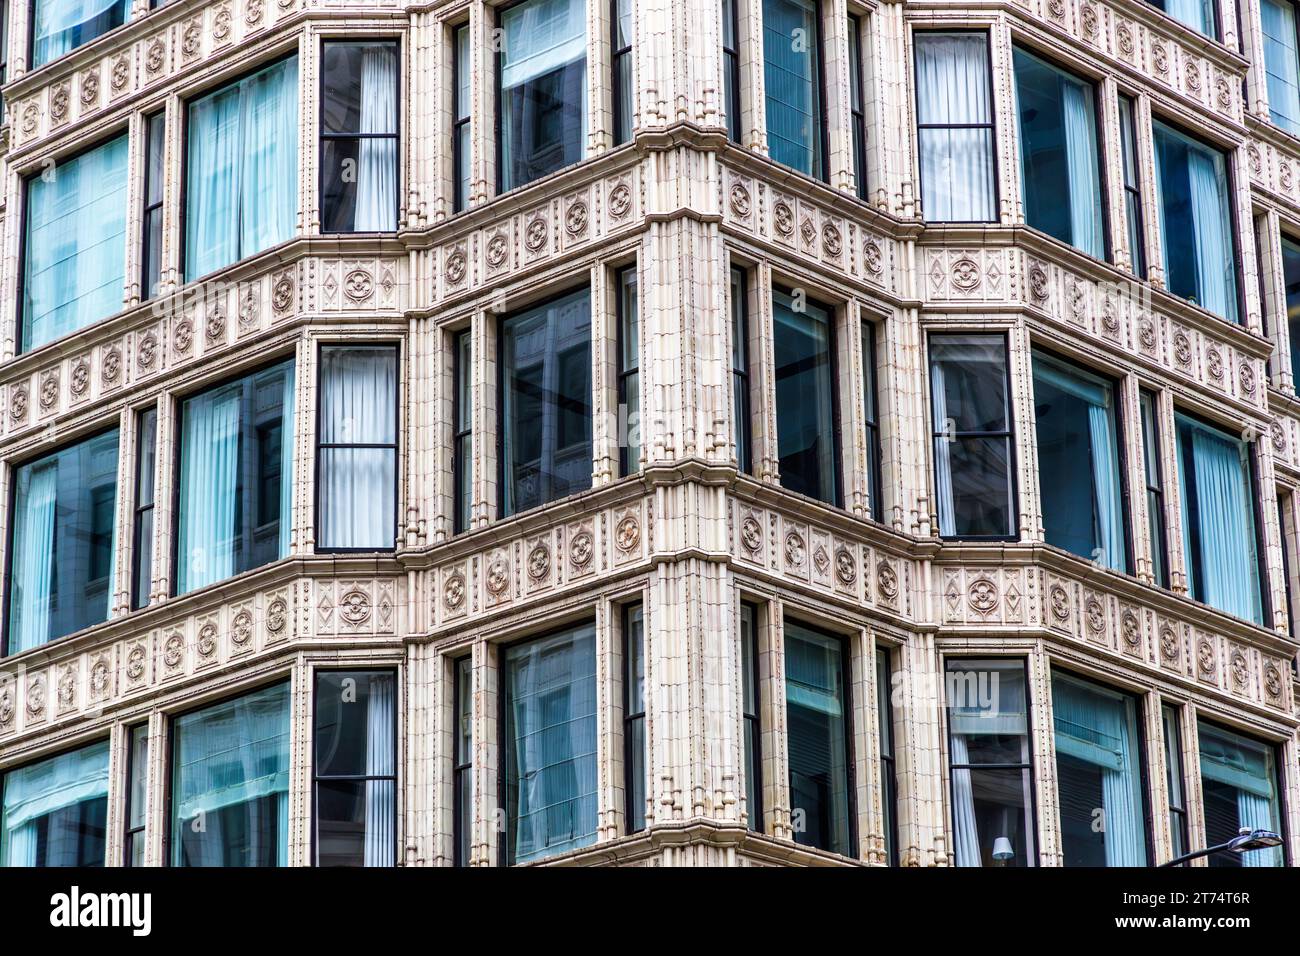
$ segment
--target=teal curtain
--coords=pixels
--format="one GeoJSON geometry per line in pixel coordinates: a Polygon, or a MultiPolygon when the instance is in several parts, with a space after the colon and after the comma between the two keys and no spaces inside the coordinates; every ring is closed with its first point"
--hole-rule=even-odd
{"type": "Polygon", "coordinates": [[[186,231],[186,278],[193,280],[293,237],[298,209],[298,62],[294,55],[189,104],[186,231]]]}
{"type": "MultiPolygon", "coordinates": [[[[0,816],[0,864],[7,866],[71,866],[90,861],[84,858],[85,848],[76,845],[94,836],[72,831],[73,839],[65,839],[67,826],[51,827],[47,832],[43,858],[38,858],[38,826],[43,818],[68,814],[81,804],[107,800],[109,769],[108,740],[79,750],[59,755],[4,773],[4,801],[0,816]]],[[[98,833],[99,850],[97,863],[103,863],[103,830],[98,833]]]]}
{"type": "Polygon", "coordinates": [[[122,310],[124,290],[127,163],[127,139],[124,135],[32,177],[27,184],[27,227],[23,283],[22,350],[27,351],[122,310]]]}
{"type": "Polygon", "coordinates": [[[1297,50],[1297,30],[1294,4],[1289,0],[1261,0],[1260,9],[1263,30],[1264,62],[1270,113],[1273,123],[1293,133],[1300,131],[1300,57],[1297,50]]]}
{"type": "Polygon", "coordinates": [[[177,591],[182,594],[234,575],[237,486],[239,476],[240,418],[243,391],[241,382],[189,399],[184,405],[181,439],[179,541],[177,555],[177,591]]]}
{"type": "Polygon", "coordinates": [[[38,67],[92,40],[125,22],[128,9],[127,0],[36,0],[34,7],[34,26],[32,44],[32,67],[38,67]]]}
{"type": "Polygon", "coordinates": [[[1069,180],[1068,185],[1072,242],[1077,248],[1098,259],[1105,259],[1105,246],[1101,219],[1102,211],[1093,93],[1091,86],[1063,74],[1061,85],[1063,101],[1063,120],[1069,180]]]}
{"type": "Polygon", "coordinates": [[[1207,36],[1215,37],[1215,19],[1211,4],[1213,0],[1165,0],[1164,8],[1169,15],[1195,30],[1207,36]]]}
{"type": "Polygon", "coordinates": [[[823,126],[820,102],[818,5],[815,0],[763,0],[764,83],[769,153],[774,160],[817,178],[822,178],[821,131],[823,126]]]}
{"type": "Polygon", "coordinates": [[[1203,150],[1189,149],[1187,155],[1194,225],[1196,233],[1196,262],[1199,279],[1199,305],[1216,314],[1235,320],[1236,307],[1234,271],[1235,266],[1229,234],[1228,196],[1226,174],[1220,157],[1215,157],[1203,150]]]}
{"type": "Polygon", "coordinates": [[[55,549],[54,544],[58,467],[57,458],[42,463],[28,471],[19,473],[15,497],[14,520],[15,527],[10,591],[11,609],[8,651],[12,654],[38,646],[49,639],[55,549]]]}

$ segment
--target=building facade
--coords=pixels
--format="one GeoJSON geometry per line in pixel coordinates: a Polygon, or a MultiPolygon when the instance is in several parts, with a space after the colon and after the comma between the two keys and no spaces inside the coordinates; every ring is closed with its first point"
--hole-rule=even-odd
{"type": "Polygon", "coordinates": [[[1211,862],[1284,866],[1300,856],[1300,781],[1294,601],[1300,600],[1300,327],[1300,42],[1292,0],[998,0],[974,4],[873,0],[374,0],[38,0],[5,3],[0,260],[0,468],[4,597],[0,670],[0,863],[140,865],[1153,865],[1252,828],[1279,832],[1283,846],[1211,862]]]}

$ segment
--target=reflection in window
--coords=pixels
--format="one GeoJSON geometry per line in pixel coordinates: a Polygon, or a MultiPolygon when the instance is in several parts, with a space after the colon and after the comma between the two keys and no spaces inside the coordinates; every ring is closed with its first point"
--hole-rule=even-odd
{"type": "Polygon", "coordinates": [[[1165,751],[1165,764],[1172,852],[1170,859],[1178,857],[1190,852],[1187,805],[1185,796],[1181,728],[1178,710],[1170,704],[1162,706],[1162,723],[1165,751]]]}
{"type": "Polygon", "coordinates": [[[32,36],[32,68],[39,67],[125,23],[129,6],[126,0],[36,0],[32,6],[34,21],[32,36]]]}
{"type": "Polygon", "coordinates": [[[153,577],[153,535],[155,519],[155,474],[157,439],[157,408],[150,408],[141,412],[137,420],[136,504],[134,512],[133,537],[132,610],[142,608],[149,603],[153,577]]]}
{"type": "Polygon", "coordinates": [[[1170,291],[1232,322],[1238,321],[1235,239],[1231,223],[1227,158],[1222,151],[1203,144],[1156,120],[1153,124],[1157,193],[1167,286],[1170,291]]]}
{"type": "Polygon", "coordinates": [[[942,537],[1007,537],[1015,534],[1010,465],[1011,435],[1007,393],[1006,338],[1000,334],[937,334],[930,337],[929,346],[937,509],[942,537]]]}
{"type": "Polygon", "coordinates": [[[1260,0],[1265,76],[1271,122],[1292,133],[1300,132],[1300,56],[1297,51],[1297,29],[1296,6],[1289,0],[1260,0]]]}
{"type": "Polygon", "coordinates": [[[783,487],[830,504],[837,504],[839,489],[833,349],[833,312],[828,308],[778,290],[773,290],[775,385],[780,481],[783,487]]]}
{"type": "Polygon", "coordinates": [[[1064,674],[1053,673],[1052,685],[1058,793],[1063,861],[1065,866],[1144,866],[1148,864],[1137,701],[1133,696],[1064,674]]]}
{"type": "Polygon", "coordinates": [[[149,742],[147,722],[131,727],[128,732],[126,814],[124,864],[129,867],[139,867],[144,865],[147,798],[149,742]]]}
{"type": "Polygon", "coordinates": [[[502,440],[502,516],[511,515],[591,487],[592,464],[591,320],[589,290],[582,289],[540,306],[504,318],[501,325],[503,394],[501,414],[502,440]]]}
{"type": "Polygon", "coordinates": [[[505,648],[502,652],[503,801],[506,811],[504,840],[505,862],[510,865],[529,862],[594,843],[597,824],[596,699],[595,625],[587,624],[537,640],[505,648]]]}
{"type": "Polygon", "coordinates": [[[1032,770],[1029,745],[1027,687],[1024,660],[947,660],[945,675],[956,866],[1036,866],[1033,819],[1032,770]]]}
{"type": "Polygon", "coordinates": [[[640,335],[637,267],[632,265],[618,270],[615,274],[618,327],[618,377],[617,396],[621,414],[620,431],[620,475],[625,476],[641,469],[641,402],[639,373],[640,335]]]}
{"type": "Polygon", "coordinates": [[[1146,265],[1141,194],[1137,169],[1136,153],[1137,149],[1135,107],[1133,100],[1129,96],[1119,95],[1118,100],[1125,209],[1129,251],[1133,273],[1140,278],[1146,277],[1146,265]]]}
{"type": "Polygon", "coordinates": [[[455,736],[453,773],[454,801],[454,864],[460,867],[469,866],[473,818],[473,784],[472,775],[473,753],[473,681],[472,656],[466,655],[453,662],[455,685],[453,707],[455,718],[453,732],[455,736]]]}
{"type": "Polygon", "coordinates": [[[1035,350],[1033,368],[1040,492],[1046,542],[1117,571],[1127,571],[1124,501],[1118,451],[1113,383],[1035,350]]]}
{"type": "Polygon", "coordinates": [[[471,142],[472,124],[470,103],[472,83],[470,41],[470,28],[468,23],[455,28],[453,42],[454,76],[455,76],[452,144],[453,148],[453,163],[454,211],[459,212],[466,208],[471,187],[471,142]]]}
{"type": "Polygon", "coordinates": [[[109,770],[109,742],[105,741],[84,748],[51,757],[0,775],[3,800],[0,804],[0,864],[11,867],[104,867],[109,770]]]}
{"type": "Polygon", "coordinates": [[[774,160],[815,178],[825,178],[822,144],[823,127],[821,98],[820,9],[817,0],[762,0],[764,79],[769,154],[774,160]]]}
{"type": "Polygon", "coordinates": [[[389,41],[367,42],[335,42],[325,42],[323,52],[323,87],[321,107],[321,211],[323,232],[352,232],[391,231],[396,229],[398,164],[397,44],[389,41]]]}
{"type": "Polygon", "coordinates": [[[882,452],[881,446],[877,352],[876,347],[877,329],[874,323],[865,320],[862,324],[862,349],[864,406],[863,411],[867,445],[869,514],[876,521],[883,521],[882,452]]]}
{"type": "Polygon", "coordinates": [[[384,867],[395,865],[396,831],[396,681],[393,672],[359,671],[321,671],[316,677],[314,730],[315,830],[316,865],[321,866],[351,866],[384,867]]]}
{"type": "Polygon", "coordinates": [[[1147,0],[1153,5],[1196,31],[1212,38],[1217,38],[1217,27],[1213,0],[1147,0]]]}
{"type": "Polygon", "coordinates": [[[864,64],[861,52],[862,34],[862,20],[858,15],[849,14],[847,21],[848,49],[849,54],[848,67],[850,78],[850,108],[856,193],[859,198],[867,199],[866,148],[866,130],[864,96],[864,64]]]}
{"type": "Polygon", "coordinates": [[[751,432],[749,367],[748,362],[749,343],[748,302],[747,276],[743,269],[732,266],[730,273],[731,353],[733,399],[733,411],[737,464],[740,471],[748,473],[752,472],[750,436],[751,432]]]}
{"type": "Polygon", "coordinates": [[[612,35],[611,39],[612,73],[612,94],[614,118],[613,129],[615,146],[631,140],[632,126],[632,103],[633,63],[632,52],[635,24],[633,17],[632,0],[612,0],[612,35]]]}
{"type": "Polygon", "coordinates": [[[733,142],[740,143],[740,81],[738,39],[737,0],[721,0],[724,100],[728,137],[733,142]]]}
{"type": "Polygon", "coordinates": [[[473,402],[472,331],[465,330],[455,334],[453,359],[454,393],[454,444],[453,448],[454,512],[454,534],[468,530],[472,513],[473,491],[473,402]]]}
{"type": "Polygon", "coordinates": [[[162,110],[145,119],[146,137],[146,150],[144,174],[141,263],[142,267],[141,288],[142,298],[147,299],[156,296],[161,279],[162,267],[164,180],[165,174],[164,159],[166,131],[166,115],[162,110]]]}
{"type": "Polygon", "coordinates": [[[877,701],[880,747],[880,772],[882,788],[882,806],[885,819],[883,827],[887,858],[891,865],[898,865],[897,787],[894,742],[893,686],[889,650],[879,646],[876,651],[876,697],[877,701]]]}
{"type": "Polygon", "coordinates": [[[115,429],[14,468],[13,477],[13,503],[9,558],[7,653],[13,655],[108,619],[113,591],[119,435],[115,429]]]}
{"type": "MultiPolygon", "coordinates": [[[[1207,847],[1221,844],[1237,836],[1240,828],[1263,829],[1283,835],[1279,798],[1275,748],[1246,736],[1200,720],[1198,727],[1203,802],[1207,847]]],[[[1212,866],[1280,867],[1284,865],[1284,849],[1280,846],[1242,853],[1219,853],[1211,855],[1207,862],[1212,866]]]]}
{"type": "Polygon", "coordinates": [[[289,739],[290,735],[289,684],[285,682],[181,716],[173,724],[170,847],[171,866],[269,867],[287,865],[288,844],[289,739]]]}
{"type": "Polygon", "coordinates": [[[742,704],[744,727],[744,748],[747,824],[749,830],[764,832],[762,797],[762,762],[758,649],[758,607],[743,601],[740,606],[740,625],[742,704]]]}
{"type": "Polygon", "coordinates": [[[291,522],[294,392],[294,368],[291,360],[216,387],[181,402],[178,543],[176,555],[177,593],[182,594],[288,556],[291,522]]]}
{"type": "Polygon", "coordinates": [[[528,0],[501,12],[499,22],[502,33],[499,66],[500,88],[498,96],[499,138],[499,190],[505,192],[581,160],[586,136],[586,5],[578,0],[528,0]]]}

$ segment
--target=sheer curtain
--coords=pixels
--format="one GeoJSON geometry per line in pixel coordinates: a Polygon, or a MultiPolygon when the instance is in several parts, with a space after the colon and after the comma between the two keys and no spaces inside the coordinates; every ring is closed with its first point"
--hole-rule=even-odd
{"type": "Polygon", "coordinates": [[[1105,405],[1093,404],[1088,405],[1088,419],[1092,464],[1096,524],[1096,545],[1101,549],[1100,564],[1122,572],[1126,566],[1126,551],[1124,535],[1123,507],[1112,414],[1109,402],[1105,405]]]}
{"type": "MultiPolygon", "coordinates": [[[[397,144],[395,139],[362,138],[359,143],[355,217],[354,228],[358,231],[390,231],[396,228],[397,181],[396,154],[397,144]]],[[[360,133],[393,133],[396,129],[397,118],[396,97],[396,48],[390,44],[373,44],[363,48],[361,73],[360,133]]]]}
{"type": "Polygon", "coordinates": [[[184,593],[231,576],[234,572],[235,509],[238,472],[242,387],[238,384],[188,400],[183,407],[180,488],[180,525],[177,558],[178,593],[184,593]]]}
{"type": "MultiPolygon", "coordinates": [[[[940,533],[943,537],[955,535],[955,506],[952,481],[950,440],[946,433],[940,433],[934,438],[937,509],[939,515],[940,533]]],[[[947,417],[945,374],[943,365],[938,362],[931,362],[931,381],[934,423],[936,432],[945,432],[947,417]]]]}
{"type": "MultiPolygon", "coordinates": [[[[1193,489],[1196,499],[1202,578],[1194,592],[1207,604],[1247,620],[1258,621],[1260,617],[1260,602],[1255,551],[1252,502],[1243,458],[1244,448],[1238,441],[1212,433],[1208,429],[1189,423],[1192,445],[1193,489]]],[[[1186,537],[1192,532],[1190,520],[1184,523],[1186,537]]]]}
{"type": "MultiPolygon", "coordinates": [[[[1254,829],[1276,830],[1273,818],[1271,802],[1268,797],[1240,789],[1237,796],[1239,826],[1254,829]]],[[[1256,851],[1239,854],[1239,858],[1243,866],[1256,867],[1267,867],[1275,865],[1275,851],[1260,852],[1256,851]]]]}
{"type": "MultiPolygon", "coordinates": [[[[969,769],[952,770],[954,834],[956,865],[960,867],[982,867],[978,828],[975,813],[972,774],[969,769]]],[[[955,732],[951,738],[950,764],[956,765],[969,763],[969,752],[965,736],[955,732]]]]}
{"type": "Polygon", "coordinates": [[[33,67],[43,65],[125,21],[127,5],[125,0],[39,0],[35,5],[35,27],[33,37],[33,67]]]}
{"type": "MultiPolygon", "coordinates": [[[[367,725],[366,775],[373,776],[394,776],[393,756],[395,744],[394,735],[394,680],[391,674],[371,675],[369,682],[367,725]]],[[[395,801],[394,780],[370,780],[366,781],[364,865],[370,867],[390,867],[394,865],[395,839],[395,801]]]]}
{"type": "Polygon", "coordinates": [[[1097,144],[1091,88],[1067,78],[1062,78],[1063,116],[1068,173],[1072,241],[1077,248],[1097,258],[1104,258],[1105,252],[1102,228],[1097,144]]]}
{"type": "Polygon", "coordinates": [[[1300,131],[1300,59],[1297,52],[1297,31],[1294,5],[1288,0],[1261,0],[1260,9],[1263,32],[1264,58],[1270,114],[1274,123],[1292,132],[1300,131]]]}
{"type": "MultiPolygon", "coordinates": [[[[921,128],[918,133],[925,218],[932,221],[990,221],[995,219],[991,128],[921,128]]],[[[919,124],[983,124],[992,122],[986,40],[981,34],[917,34],[916,43],[917,103],[919,124]]]]}
{"type": "Polygon", "coordinates": [[[240,85],[236,85],[195,102],[189,108],[187,192],[185,261],[187,279],[192,280],[237,260],[239,256],[239,209],[241,158],[241,126],[240,85]]]}
{"type": "Polygon", "coordinates": [[[49,639],[52,595],[58,459],[34,466],[19,479],[14,511],[15,528],[12,555],[11,583],[10,654],[38,646],[49,639]]]}
{"type": "MultiPolygon", "coordinates": [[[[395,451],[390,448],[322,448],[321,544],[331,548],[392,548],[394,536],[395,451]]],[[[334,348],[324,351],[321,393],[321,431],[319,440],[323,444],[372,444],[396,442],[396,355],[390,348],[334,348]]]]}
{"type": "MultiPolygon", "coordinates": [[[[1270,747],[1230,731],[1201,723],[1199,727],[1201,776],[1206,781],[1235,790],[1238,826],[1280,832],[1280,817],[1276,784],[1276,772],[1270,747]]],[[[1281,847],[1269,850],[1248,852],[1238,856],[1241,865],[1254,867],[1281,866],[1283,857],[1281,847]]]]}
{"type": "MultiPolygon", "coordinates": [[[[38,825],[42,819],[60,812],[73,811],[83,802],[107,800],[109,771],[108,741],[57,756],[5,773],[4,784],[3,824],[0,828],[0,861],[7,866],[35,866],[76,865],[78,846],[64,847],[61,853],[47,841],[44,859],[38,859],[38,825]]],[[[46,840],[52,841],[56,829],[52,826],[46,840]]],[[[102,848],[103,838],[101,833],[98,839],[102,848]]]]}
{"type": "Polygon", "coordinates": [[[1210,4],[1211,0],[1165,0],[1164,10],[1174,18],[1205,35],[1214,36],[1214,15],[1210,4]]]}
{"type": "Polygon", "coordinates": [[[1200,296],[1199,304],[1206,310],[1236,321],[1235,291],[1231,271],[1234,267],[1234,257],[1229,237],[1226,180],[1212,157],[1201,149],[1188,148],[1187,158],[1193,220],[1196,236],[1196,263],[1200,296]]]}

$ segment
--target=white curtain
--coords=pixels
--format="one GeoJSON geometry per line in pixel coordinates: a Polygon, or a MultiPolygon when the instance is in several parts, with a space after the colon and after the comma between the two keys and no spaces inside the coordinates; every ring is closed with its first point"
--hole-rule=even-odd
{"type": "Polygon", "coordinates": [[[46,63],[124,22],[127,8],[126,0],[37,0],[35,7],[35,28],[33,38],[33,68],[46,63]],[[98,26],[93,23],[100,19],[98,26]]]}
{"type": "MultiPolygon", "coordinates": [[[[1268,798],[1245,790],[1239,790],[1237,796],[1239,826],[1254,829],[1276,830],[1273,819],[1271,802],[1268,798]]],[[[1252,851],[1240,854],[1239,858],[1243,866],[1252,867],[1269,867],[1275,865],[1276,849],[1265,851],[1252,851]]]]}
{"type": "Polygon", "coordinates": [[[1207,36],[1212,36],[1214,32],[1214,16],[1210,4],[1211,0],[1165,0],[1164,10],[1171,16],[1188,26],[1207,36]]]}
{"type": "Polygon", "coordinates": [[[239,223],[238,204],[242,143],[241,129],[240,86],[236,85],[191,103],[189,117],[185,262],[187,278],[192,280],[237,260],[239,256],[239,223]]]}
{"type": "Polygon", "coordinates": [[[1088,419],[1091,450],[1096,523],[1095,542],[1101,550],[1100,563],[1109,568],[1124,571],[1126,567],[1126,552],[1124,535],[1123,504],[1110,405],[1089,404],[1088,419]]]}
{"type": "Polygon", "coordinates": [[[3,825],[0,829],[0,862],[7,866],[72,865],[76,860],[77,846],[56,847],[48,842],[44,859],[37,860],[37,826],[42,819],[59,811],[75,808],[78,804],[108,798],[108,741],[85,748],[56,756],[6,773],[4,781],[3,825]]]}
{"type": "Polygon", "coordinates": [[[243,390],[240,383],[186,401],[183,412],[180,487],[180,526],[177,559],[178,593],[184,593],[231,576],[234,572],[235,508],[240,436],[240,414],[243,390]]]}
{"type": "Polygon", "coordinates": [[[1235,320],[1235,296],[1230,271],[1235,267],[1229,235],[1226,204],[1227,198],[1226,180],[1219,174],[1212,156],[1201,150],[1189,147],[1187,154],[1193,221],[1196,234],[1196,260],[1201,306],[1214,313],[1235,320]]]}
{"type": "Polygon", "coordinates": [[[947,415],[944,366],[939,362],[932,362],[930,367],[934,423],[935,431],[942,432],[934,438],[936,494],[941,536],[951,536],[955,534],[955,506],[952,481],[951,466],[950,439],[946,432],[947,415]]]}
{"type": "MultiPolygon", "coordinates": [[[[982,867],[978,830],[975,814],[972,775],[970,770],[952,770],[952,780],[955,854],[957,867],[982,867]]],[[[951,737],[950,765],[969,764],[968,747],[964,735],[955,733],[951,737]]]]}
{"type": "Polygon", "coordinates": [[[922,196],[925,218],[930,221],[991,221],[995,219],[992,132],[989,128],[956,128],[968,124],[992,123],[986,37],[975,34],[921,34],[916,37],[917,106],[918,110],[922,196]],[[934,123],[940,128],[923,128],[934,123]]]}
{"type": "MultiPolygon", "coordinates": [[[[354,228],[358,231],[393,231],[396,227],[396,195],[397,191],[396,140],[388,138],[362,138],[359,143],[356,200],[354,228]]],[[[396,90],[396,49],[392,44],[370,44],[363,48],[361,70],[360,133],[394,133],[397,127],[396,90]]]]}
{"type": "Polygon", "coordinates": [[[1274,123],[1291,132],[1300,132],[1300,57],[1297,52],[1297,32],[1294,7],[1290,0],[1261,0],[1260,9],[1263,30],[1264,62],[1270,114],[1274,123]]]}
{"type": "Polygon", "coordinates": [[[1095,124],[1091,88],[1063,76],[1061,84],[1063,100],[1063,118],[1069,182],[1069,195],[1072,242],[1077,248],[1099,259],[1105,256],[1101,216],[1101,208],[1095,124]]]}
{"type": "MultiPolygon", "coordinates": [[[[320,543],[327,548],[392,548],[394,540],[395,451],[391,448],[357,447],[322,448],[320,543]]],[[[359,445],[393,443],[396,436],[396,362],[394,350],[387,348],[334,348],[324,352],[321,391],[321,440],[322,444],[359,445]]]]}
{"type": "Polygon", "coordinates": [[[55,520],[57,492],[58,458],[32,466],[25,475],[19,474],[14,517],[15,525],[12,566],[10,636],[10,654],[37,647],[49,639],[52,596],[55,520]]]}
{"type": "MultiPolygon", "coordinates": [[[[367,726],[366,775],[371,776],[393,776],[394,730],[394,680],[391,674],[371,675],[369,683],[367,726]]],[[[395,865],[395,801],[394,780],[373,780],[366,781],[366,819],[364,843],[364,865],[368,867],[390,867],[395,865]]]]}

